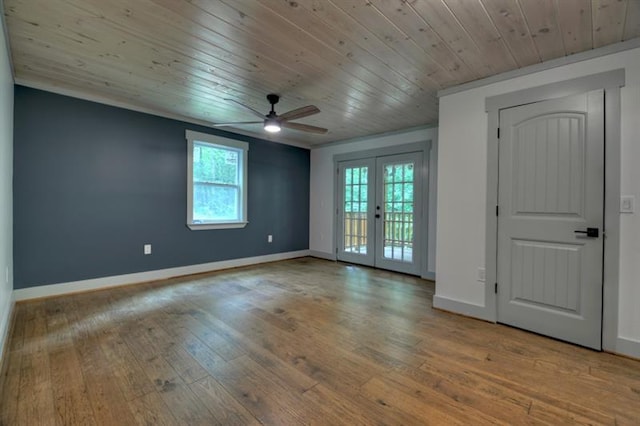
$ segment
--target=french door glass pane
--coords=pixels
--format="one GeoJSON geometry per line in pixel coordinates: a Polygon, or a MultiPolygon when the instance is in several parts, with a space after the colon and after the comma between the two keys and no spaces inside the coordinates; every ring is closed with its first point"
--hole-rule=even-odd
{"type": "Polygon", "coordinates": [[[383,230],[384,239],[383,244],[383,258],[407,262],[413,262],[413,247],[414,237],[413,233],[414,213],[414,166],[413,162],[389,164],[384,166],[383,193],[384,193],[383,230]]]}
{"type": "Polygon", "coordinates": [[[344,179],[343,183],[344,187],[344,251],[346,252],[367,255],[367,230],[368,190],[368,166],[361,167],[349,167],[345,168],[344,179]]]}

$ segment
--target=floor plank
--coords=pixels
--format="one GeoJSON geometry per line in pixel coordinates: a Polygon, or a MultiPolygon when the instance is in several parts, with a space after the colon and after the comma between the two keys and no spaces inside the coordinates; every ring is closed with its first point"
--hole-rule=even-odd
{"type": "Polygon", "coordinates": [[[520,330],[433,310],[434,283],[410,276],[310,258],[273,263],[17,304],[13,331],[8,344],[6,376],[0,394],[0,425],[78,424],[274,424],[390,424],[640,424],[640,362],[571,345],[520,330]]]}

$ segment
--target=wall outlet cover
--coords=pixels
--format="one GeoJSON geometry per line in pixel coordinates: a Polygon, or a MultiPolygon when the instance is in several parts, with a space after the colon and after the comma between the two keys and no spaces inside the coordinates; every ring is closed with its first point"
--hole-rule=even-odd
{"type": "Polygon", "coordinates": [[[635,201],[635,197],[630,195],[623,195],[625,196],[621,196],[620,208],[620,212],[623,213],[633,213],[634,211],[635,201]]]}
{"type": "Polygon", "coordinates": [[[145,244],[144,247],[144,254],[146,255],[150,255],[152,252],[152,248],[151,244],[145,244]]]}
{"type": "Polygon", "coordinates": [[[486,273],[485,268],[478,268],[478,281],[483,282],[485,282],[486,277],[486,273]]]}

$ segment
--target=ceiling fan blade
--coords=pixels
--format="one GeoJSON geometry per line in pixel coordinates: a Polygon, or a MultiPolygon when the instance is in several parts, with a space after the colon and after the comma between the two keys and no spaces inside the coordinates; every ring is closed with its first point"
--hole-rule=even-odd
{"type": "Polygon", "coordinates": [[[309,125],[305,124],[288,122],[288,121],[281,122],[281,126],[287,128],[306,132],[320,134],[326,134],[328,131],[328,129],[309,125]]]}
{"type": "Polygon", "coordinates": [[[320,111],[316,106],[312,105],[307,106],[303,107],[292,110],[278,116],[281,121],[286,121],[298,119],[302,118],[319,113],[320,111]]]}
{"type": "Polygon", "coordinates": [[[261,118],[265,118],[265,114],[262,113],[254,109],[253,108],[242,103],[233,99],[230,99],[226,98],[223,100],[233,102],[241,106],[255,114],[257,116],[261,118]]]}
{"type": "Polygon", "coordinates": [[[220,123],[212,124],[212,127],[216,127],[233,126],[239,125],[254,124],[261,124],[265,121],[250,121],[246,122],[236,122],[224,123],[220,123]]]}

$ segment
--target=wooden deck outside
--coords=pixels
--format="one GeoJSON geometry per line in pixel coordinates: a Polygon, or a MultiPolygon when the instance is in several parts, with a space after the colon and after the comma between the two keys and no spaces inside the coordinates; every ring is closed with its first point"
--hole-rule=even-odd
{"type": "Polygon", "coordinates": [[[455,424],[640,424],[640,362],[593,351],[504,326],[486,323],[431,309],[434,283],[407,276],[309,258],[305,258],[190,277],[18,304],[6,361],[7,368],[0,394],[0,420],[2,425],[62,424],[66,425],[205,424],[337,425],[386,424],[390,425],[455,424]]]}

